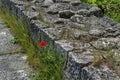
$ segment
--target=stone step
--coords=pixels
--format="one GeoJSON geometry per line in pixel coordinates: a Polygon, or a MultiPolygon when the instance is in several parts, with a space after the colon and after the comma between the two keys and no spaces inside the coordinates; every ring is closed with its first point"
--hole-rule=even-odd
{"type": "Polygon", "coordinates": [[[12,33],[10,28],[7,28],[6,24],[0,19],[0,80],[30,80],[29,75],[31,71],[30,67],[29,67],[27,62],[27,58],[26,54],[21,53],[21,46],[19,44],[15,44],[12,42],[14,39],[14,37],[12,33]]]}

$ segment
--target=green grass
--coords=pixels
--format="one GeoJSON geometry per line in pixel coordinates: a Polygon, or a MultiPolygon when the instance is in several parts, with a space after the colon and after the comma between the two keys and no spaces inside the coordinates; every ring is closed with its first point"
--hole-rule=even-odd
{"type": "Polygon", "coordinates": [[[42,52],[42,50],[38,53],[42,53],[41,54],[37,54],[37,56],[41,56],[38,58],[43,61],[40,61],[41,64],[42,62],[42,66],[40,66],[40,70],[36,69],[40,72],[36,74],[38,75],[36,76],[39,76],[39,79],[36,79],[33,74],[32,77],[33,75],[33,80],[63,80],[63,78],[61,74],[62,74],[62,70],[61,72],[62,68],[60,67],[63,61],[63,59],[61,55],[55,56],[54,54],[54,50],[51,50],[52,48],[51,49],[47,47],[44,47],[44,52],[42,52]]]}
{"type": "Polygon", "coordinates": [[[0,7],[0,18],[6,23],[9,28],[11,28],[11,29],[14,34],[15,40],[14,38],[13,43],[18,43],[22,46],[22,50],[26,53],[27,53],[28,57],[27,59],[29,63],[30,67],[34,68],[33,69],[33,73],[34,71],[37,72],[33,76],[31,72],[31,76],[30,74],[32,80],[63,80],[62,71],[61,67],[63,62],[63,57],[60,55],[56,55],[55,57],[54,48],[51,46],[50,45],[43,48],[42,48],[34,43],[31,39],[31,37],[27,28],[28,25],[23,24],[22,22],[7,9],[2,7],[0,7]]]}
{"type": "Polygon", "coordinates": [[[120,0],[81,0],[84,2],[92,4],[90,5],[101,7],[105,12],[105,16],[107,16],[120,23],[120,0]]]}

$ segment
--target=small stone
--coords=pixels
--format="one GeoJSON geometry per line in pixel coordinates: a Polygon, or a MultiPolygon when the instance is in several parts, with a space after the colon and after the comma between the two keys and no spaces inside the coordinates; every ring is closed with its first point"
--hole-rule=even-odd
{"type": "Polygon", "coordinates": [[[82,10],[78,10],[76,13],[79,15],[88,16],[90,16],[90,14],[89,10],[84,9],[80,9],[82,10]]]}
{"type": "Polygon", "coordinates": [[[59,11],[59,17],[62,18],[68,19],[75,14],[74,11],[70,10],[62,10],[64,11],[59,11]]]}
{"type": "Polygon", "coordinates": [[[45,0],[42,6],[43,7],[48,7],[54,3],[53,0],[45,0]]]}
{"type": "Polygon", "coordinates": [[[61,5],[59,4],[54,4],[50,6],[47,12],[49,14],[53,14],[53,15],[58,13],[59,12],[59,8],[61,8],[61,5]]]}
{"type": "Polygon", "coordinates": [[[89,10],[91,15],[94,15],[98,17],[102,17],[103,15],[102,10],[100,8],[96,7],[91,7],[93,8],[89,8],[91,9],[89,10]]]}
{"type": "Polygon", "coordinates": [[[68,22],[68,26],[71,28],[79,29],[83,30],[85,27],[85,25],[83,24],[81,24],[73,22],[68,22]]]}
{"type": "Polygon", "coordinates": [[[92,30],[91,31],[90,29],[89,34],[96,37],[103,35],[105,33],[104,30],[94,29],[92,30]]]}
{"type": "Polygon", "coordinates": [[[81,23],[83,19],[83,16],[81,15],[75,15],[71,17],[71,21],[79,23],[81,23]]]}
{"type": "Polygon", "coordinates": [[[36,7],[35,6],[31,6],[31,7],[33,11],[37,11],[36,7]]]}
{"type": "Polygon", "coordinates": [[[71,0],[63,0],[60,2],[65,3],[70,3],[71,0]]]}
{"type": "Polygon", "coordinates": [[[23,11],[23,12],[29,19],[33,19],[36,20],[39,14],[38,12],[28,11],[23,11]]]}
{"type": "Polygon", "coordinates": [[[116,31],[114,34],[115,37],[120,36],[120,31],[116,31]]]}
{"type": "Polygon", "coordinates": [[[116,31],[116,30],[111,27],[110,27],[106,29],[107,32],[112,33],[116,31]]]}
{"type": "Polygon", "coordinates": [[[54,2],[61,3],[70,3],[72,1],[70,0],[54,0],[54,2]]]}
{"type": "Polygon", "coordinates": [[[73,1],[72,0],[71,5],[76,6],[80,5],[81,3],[81,1],[73,1]]]}
{"type": "Polygon", "coordinates": [[[47,11],[48,14],[52,14],[53,15],[58,14],[58,11],[53,11],[55,10],[52,11],[51,10],[47,11]]]}
{"type": "Polygon", "coordinates": [[[84,31],[76,29],[74,29],[73,32],[74,32],[75,38],[80,40],[81,39],[86,38],[88,33],[84,31]]]}
{"type": "Polygon", "coordinates": [[[53,24],[63,24],[68,22],[69,20],[61,18],[59,18],[53,22],[55,23],[53,24]]]}
{"type": "Polygon", "coordinates": [[[13,2],[17,5],[22,6],[26,3],[22,1],[20,1],[16,0],[18,1],[13,0],[15,1],[13,2]]]}

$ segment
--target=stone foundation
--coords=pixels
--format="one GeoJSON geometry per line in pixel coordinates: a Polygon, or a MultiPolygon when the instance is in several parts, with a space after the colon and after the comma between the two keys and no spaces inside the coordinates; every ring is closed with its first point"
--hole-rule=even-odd
{"type": "Polygon", "coordinates": [[[91,65],[94,61],[94,54],[98,54],[99,56],[100,51],[102,55],[107,54],[107,49],[110,48],[114,52],[112,53],[120,54],[120,24],[119,24],[108,18],[103,16],[104,15],[101,10],[97,7],[92,7],[87,4],[83,3],[79,1],[71,0],[53,0],[55,1],[49,0],[40,1],[32,0],[28,1],[20,0],[0,0],[1,1],[3,6],[9,8],[18,18],[22,20],[25,25],[27,20],[29,24],[28,28],[31,34],[33,40],[37,43],[41,40],[45,40],[49,46],[49,43],[53,45],[55,49],[58,53],[62,53],[65,59],[65,60],[63,68],[63,72],[66,80],[116,80],[120,80],[120,79],[114,71],[107,67],[105,63],[103,63],[96,67],[96,66],[91,65]],[[44,20],[40,19],[43,18],[44,20]]]}

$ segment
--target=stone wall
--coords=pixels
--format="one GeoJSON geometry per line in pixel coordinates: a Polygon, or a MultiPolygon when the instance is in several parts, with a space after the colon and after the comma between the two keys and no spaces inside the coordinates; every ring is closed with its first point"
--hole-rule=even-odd
{"type": "Polygon", "coordinates": [[[108,48],[110,48],[113,53],[120,54],[120,24],[117,23],[113,21],[113,20],[103,16],[104,15],[101,10],[97,7],[93,7],[87,4],[81,2],[77,0],[48,0],[27,0],[29,1],[21,0],[0,0],[1,1],[3,6],[9,8],[24,24],[29,23],[28,28],[31,34],[33,40],[37,43],[41,40],[45,40],[46,41],[48,45],[52,44],[57,52],[62,53],[65,59],[65,61],[63,67],[63,74],[66,80],[120,80],[120,77],[118,77],[114,70],[111,70],[104,61],[103,58],[107,57],[103,55],[108,55],[108,48]],[[94,55],[101,55],[99,57],[101,62],[94,61],[94,55]],[[101,56],[102,53],[103,56],[101,56]]]}

